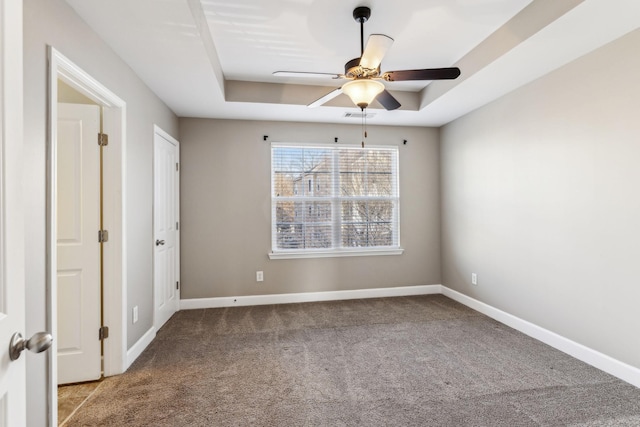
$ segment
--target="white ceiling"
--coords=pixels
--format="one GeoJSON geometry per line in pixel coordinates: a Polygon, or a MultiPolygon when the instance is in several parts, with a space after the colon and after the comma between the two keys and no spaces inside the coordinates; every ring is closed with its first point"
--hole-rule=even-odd
{"type": "Polygon", "coordinates": [[[251,0],[66,0],[77,12],[179,117],[194,117],[346,123],[359,123],[358,119],[344,117],[346,112],[360,112],[344,94],[318,109],[305,106],[340,85],[336,80],[273,77],[273,71],[344,72],[344,63],[360,55],[360,28],[351,13],[356,6],[369,6],[373,13],[365,27],[365,38],[372,33],[386,34],[396,40],[382,63],[382,71],[460,66],[462,76],[454,81],[386,83],[387,87],[403,105],[400,110],[386,111],[375,102],[367,111],[375,115],[367,120],[371,124],[441,126],[635,29],[640,26],[640,0],[251,0]]]}

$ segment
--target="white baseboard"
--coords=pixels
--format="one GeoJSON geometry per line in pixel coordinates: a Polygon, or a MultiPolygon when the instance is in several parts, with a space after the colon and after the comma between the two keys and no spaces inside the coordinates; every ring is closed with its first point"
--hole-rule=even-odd
{"type": "Polygon", "coordinates": [[[126,361],[125,372],[133,363],[142,353],[153,340],[156,335],[156,330],[153,326],[127,351],[126,357],[126,361]]]}
{"type": "Polygon", "coordinates": [[[419,286],[410,286],[385,288],[319,292],[264,295],[208,298],[192,299],[184,299],[180,300],[180,310],[193,309],[216,308],[238,306],[245,306],[279,304],[311,302],[357,299],[388,297],[408,296],[432,294],[441,294],[441,285],[421,285],[419,286]]]}
{"type": "Polygon", "coordinates": [[[543,328],[470,297],[442,285],[442,294],[498,321],[569,355],[616,377],[635,386],[640,388],[640,369],[632,366],[543,328]]]}

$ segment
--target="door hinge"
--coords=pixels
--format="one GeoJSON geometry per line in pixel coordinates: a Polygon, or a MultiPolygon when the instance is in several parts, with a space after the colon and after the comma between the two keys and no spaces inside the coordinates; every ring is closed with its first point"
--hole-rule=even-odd
{"type": "Polygon", "coordinates": [[[179,163],[176,163],[176,171],[179,171],[179,163]]]}
{"type": "Polygon", "coordinates": [[[179,281],[176,281],[176,288],[178,291],[179,287],[179,281]]]}
{"type": "Polygon", "coordinates": [[[101,146],[107,146],[108,144],[108,134],[100,133],[98,135],[98,145],[101,146]]]}
{"type": "Polygon", "coordinates": [[[176,230],[179,230],[179,222],[176,222],[176,230]]]}
{"type": "Polygon", "coordinates": [[[99,243],[103,243],[108,242],[109,237],[108,230],[99,230],[98,235],[98,239],[99,243]]]}
{"type": "Polygon", "coordinates": [[[109,337],[109,330],[108,326],[101,326],[103,327],[99,328],[99,340],[103,340],[109,337]]]}

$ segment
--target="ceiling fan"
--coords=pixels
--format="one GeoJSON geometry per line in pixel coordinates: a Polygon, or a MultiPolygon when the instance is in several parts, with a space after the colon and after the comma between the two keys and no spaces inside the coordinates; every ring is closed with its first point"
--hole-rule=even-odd
{"type": "Polygon", "coordinates": [[[361,6],[354,9],[353,14],[354,19],[360,23],[361,57],[350,60],[345,65],[345,70],[344,74],[287,71],[277,71],[272,74],[279,76],[287,76],[310,77],[319,76],[326,77],[330,76],[334,79],[348,79],[349,81],[333,91],[308,105],[310,107],[316,107],[325,103],[343,93],[347,94],[355,104],[363,110],[375,99],[387,110],[395,110],[402,105],[386,90],[382,81],[440,80],[449,79],[456,79],[460,74],[460,69],[456,67],[392,71],[381,73],[380,66],[382,59],[394,41],[391,37],[381,34],[370,34],[365,48],[364,41],[364,24],[371,17],[371,11],[369,7],[361,6]]]}

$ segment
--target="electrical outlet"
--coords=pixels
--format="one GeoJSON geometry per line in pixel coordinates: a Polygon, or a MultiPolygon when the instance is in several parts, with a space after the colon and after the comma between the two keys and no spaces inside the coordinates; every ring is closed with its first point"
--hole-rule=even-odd
{"type": "Polygon", "coordinates": [[[135,324],[138,320],[138,306],[134,306],[133,309],[132,318],[133,316],[132,322],[135,324]]]}
{"type": "Polygon", "coordinates": [[[471,281],[472,285],[476,285],[478,284],[477,281],[477,275],[476,273],[472,273],[471,276],[471,281]]]}
{"type": "Polygon", "coordinates": [[[262,282],[264,279],[263,271],[257,271],[256,274],[256,281],[258,282],[262,282]]]}

